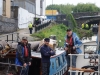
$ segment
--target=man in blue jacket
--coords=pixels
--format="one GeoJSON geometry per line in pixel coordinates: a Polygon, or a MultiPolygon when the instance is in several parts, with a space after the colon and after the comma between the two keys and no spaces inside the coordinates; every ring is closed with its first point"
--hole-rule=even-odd
{"type": "Polygon", "coordinates": [[[41,54],[42,58],[41,60],[42,62],[42,75],[49,75],[50,61],[50,57],[56,54],[54,53],[56,52],[52,51],[52,49],[48,46],[49,44],[50,39],[49,38],[45,38],[44,40],[44,44],[40,49],[41,54]]]}
{"type": "Polygon", "coordinates": [[[20,43],[19,41],[16,52],[16,56],[15,63],[17,66],[22,66],[22,70],[20,67],[18,67],[18,74],[16,75],[28,75],[29,66],[31,65],[31,44],[28,43],[27,37],[22,37],[22,39],[20,43]]]}
{"type": "MultiPolygon", "coordinates": [[[[67,31],[67,34],[65,38],[65,43],[64,48],[66,52],[67,65],[69,66],[67,66],[69,70],[69,67],[73,67],[75,68],[76,66],[76,62],[77,56],[75,55],[74,54],[79,54],[83,52],[80,50],[80,47],[82,43],[79,39],[79,38],[76,33],[72,32],[72,30],[71,29],[67,29],[66,33],[67,31]],[[71,59],[72,63],[71,63],[70,62],[70,55],[68,54],[73,54],[72,56],[72,61],[71,59]],[[72,65],[72,66],[69,65],[71,64],[72,65]]],[[[71,75],[75,75],[75,71],[74,73],[73,71],[71,75]]],[[[70,75],[70,74],[66,74],[69,75],[70,75]]],[[[68,73],[68,69],[67,72],[68,73]]]]}

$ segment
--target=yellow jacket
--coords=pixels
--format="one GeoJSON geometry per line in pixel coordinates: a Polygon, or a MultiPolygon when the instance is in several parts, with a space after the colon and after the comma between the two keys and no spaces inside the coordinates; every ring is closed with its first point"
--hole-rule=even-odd
{"type": "Polygon", "coordinates": [[[82,29],[85,27],[83,23],[82,25],[82,29]]]}
{"type": "Polygon", "coordinates": [[[34,27],[33,26],[31,22],[28,26],[30,28],[34,27]]]}
{"type": "Polygon", "coordinates": [[[86,24],[86,28],[89,28],[89,26],[90,25],[86,24]]]}

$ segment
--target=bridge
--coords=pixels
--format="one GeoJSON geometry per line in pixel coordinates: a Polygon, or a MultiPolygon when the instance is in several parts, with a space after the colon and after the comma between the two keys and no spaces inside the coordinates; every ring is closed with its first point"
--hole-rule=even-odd
{"type": "Polygon", "coordinates": [[[79,13],[73,13],[73,15],[79,27],[82,27],[80,26],[84,23],[85,24],[91,25],[92,24],[97,24],[98,26],[100,19],[100,12],[83,12],[79,13]]]}

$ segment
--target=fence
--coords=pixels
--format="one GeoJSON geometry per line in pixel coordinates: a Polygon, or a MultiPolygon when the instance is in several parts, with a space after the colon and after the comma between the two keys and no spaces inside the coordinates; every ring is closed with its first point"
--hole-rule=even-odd
{"type": "Polygon", "coordinates": [[[40,25],[35,26],[35,32],[36,32],[50,25],[51,21],[48,22],[40,25]]]}
{"type": "Polygon", "coordinates": [[[13,42],[11,43],[15,42],[18,42],[19,40],[19,33],[15,33],[17,32],[8,34],[4,35],[1,35],[0,37],[0,41],[1,41],[4,40],[2,41],[13,42]]]}

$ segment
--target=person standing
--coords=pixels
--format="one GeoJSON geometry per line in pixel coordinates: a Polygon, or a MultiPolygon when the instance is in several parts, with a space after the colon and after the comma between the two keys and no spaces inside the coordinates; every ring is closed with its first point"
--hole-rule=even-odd
{"type": "MultiPolygon", "coordinates": [[[[75,54],[79,54],[83,52],[80,50],[80,45],[81,47],[82,43],[79,39],[79,38],[76,33],[72,32],[72,30],[71,29],[67,29],[67,32],[66,30],[67,35],[65,37],[65,43],[64,48],[66,52],[66,58],[68,66],[66,67],[68,68],[67,73],[68,73],[69,67],[76,68],[76,63],[77,55],[73,55],[75,54]],[[70,66],[70,55],[68,54],[73,54],[72,57],[72,61],[71,59],[72,63],[72,66],[70,66]]],[[[73,71],[71,75],[75,75],[75,71],[74,73],[73,71]]],[[[70,75],[70,74],[66,74],[69,75],[70,75]]]]}
{"type": "Polygon", "coordinates": [[[33,26],[31,22],[28,26],[30,33],[31,34],[32,34],[33,26]]]}
{"type": "Polygon", "coordinates": [[[31,44],[28,43],[27,37],[22,37],[22,41],[18,43],[17,49],[16,52],[16,57],[15,62],[16,66],[22,66],[22,70],[21,67],[18,67],[18,73],[17,71],[18,75],[28,75],[29,66],[31,65],[31,44]]]}
{"type": "Polygon", "coordinates": [[[48,47],[50,39],[49,38],[45,38],[44,40],[44,44],[40,49],[41,54],[42,58],[41,60],[42,64],[42,75],[49,75],[50,61],[50,57],[56,54],[55,53],[49,46],[48,47]]]}

